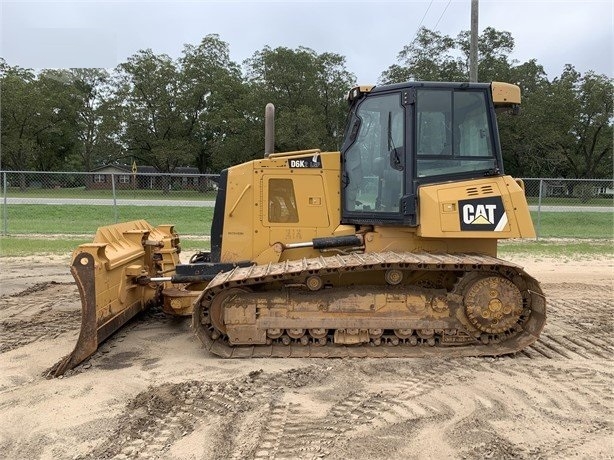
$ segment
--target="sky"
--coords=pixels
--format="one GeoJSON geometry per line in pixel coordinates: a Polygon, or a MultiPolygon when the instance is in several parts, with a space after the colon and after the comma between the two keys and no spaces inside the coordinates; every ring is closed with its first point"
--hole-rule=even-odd
{"type": "MultiPolygon", "coordinates": [[[[206,34],[218,34],[229,46],[232,60],[240,64],[265,46],[294,48],[305,46],[319,53],[332,52],[346,57],[346,68],[355,75],[359,84],[376,84],[382,72],[397,61],[398,53],[413,40],[420,25],[454,37],[461,31],[470,29],[470,0],[382,1],[298,1],[210,1],[204,0],[182,1],[116,1],[104,0],[58,1],[0,0],[0,55],[9,65],[35,69],[48,68],[91,67],[113,68],[141,49],[151,48],[154,53],[179,58],[184,44],[198,45],[206,34]]],[[[490,27],[511,33],[516,43],[512,58],[521,63],[533,58],[544,67],[550,80],[560,75],[567,63],[583,73],[589,70],[614,78],[614,0],[523,1],[479,0],[479,30],[490,27]]]]}

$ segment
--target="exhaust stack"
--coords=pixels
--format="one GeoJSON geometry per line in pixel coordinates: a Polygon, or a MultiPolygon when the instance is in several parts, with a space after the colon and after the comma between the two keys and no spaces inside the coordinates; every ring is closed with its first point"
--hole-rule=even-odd
{"type": "Polygon", "coordinates": [[[275,123],[274,116],[275,112],[275,108],[272,103],[268,103],[265,108],[265,144],[264,157],[267,158],[270,154],[274,153],[274,145],[275,123]]]}

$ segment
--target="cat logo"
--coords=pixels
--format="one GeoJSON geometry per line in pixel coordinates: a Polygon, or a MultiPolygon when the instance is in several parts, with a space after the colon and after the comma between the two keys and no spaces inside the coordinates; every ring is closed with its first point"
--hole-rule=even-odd
{"type": "Polygon", "coordinates": [[[502,231],[506,228],[508,221],[501,197],[491,197],[479,199],[463,200],[459,201],[459,208],[460,226],[462,231],[502,231]]]}

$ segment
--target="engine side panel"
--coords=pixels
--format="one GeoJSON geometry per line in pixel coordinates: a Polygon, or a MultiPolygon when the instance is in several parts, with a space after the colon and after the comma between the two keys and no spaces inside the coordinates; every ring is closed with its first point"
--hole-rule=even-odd
{"type": "Polygon", "coordinates": [[[417,234],[425,238],[468,238],[491,239],[536,237],[534,231],[523,189],[515,180],[508,176],[501,176],[467,181],[443,183],[421,186],[419,192],[420,223],[417,234]]]}
{"type": "Polygon", "coordinates": [[[336,152],[307,151],[273,154],[266,158],[229,168],[226,190],[221,238],[220,262],[236,262],[248,260],[260,263],[276,262],[288,257],[295,258],[318,256],[320,252],[309,248],[293,250],[291,254],[279,251],[276,243],[296,243],[310,241],[314,238],[347,235],[355,234],[354,226],[340,226],[340,153],[336,152]]]}

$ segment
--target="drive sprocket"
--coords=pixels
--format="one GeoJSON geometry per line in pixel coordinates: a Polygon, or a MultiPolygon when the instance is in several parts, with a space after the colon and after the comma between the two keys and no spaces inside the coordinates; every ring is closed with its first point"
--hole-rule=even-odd
{"type": "Polygon", "coordinates": [[[468,287],[465,294],[465,312],[472,325],[482,332],[493,334],[502,333],[512,328],[519,320],[523,310],[523,300],[521,292],[513,282],[498,275],[480,277],[468,287]]]}

